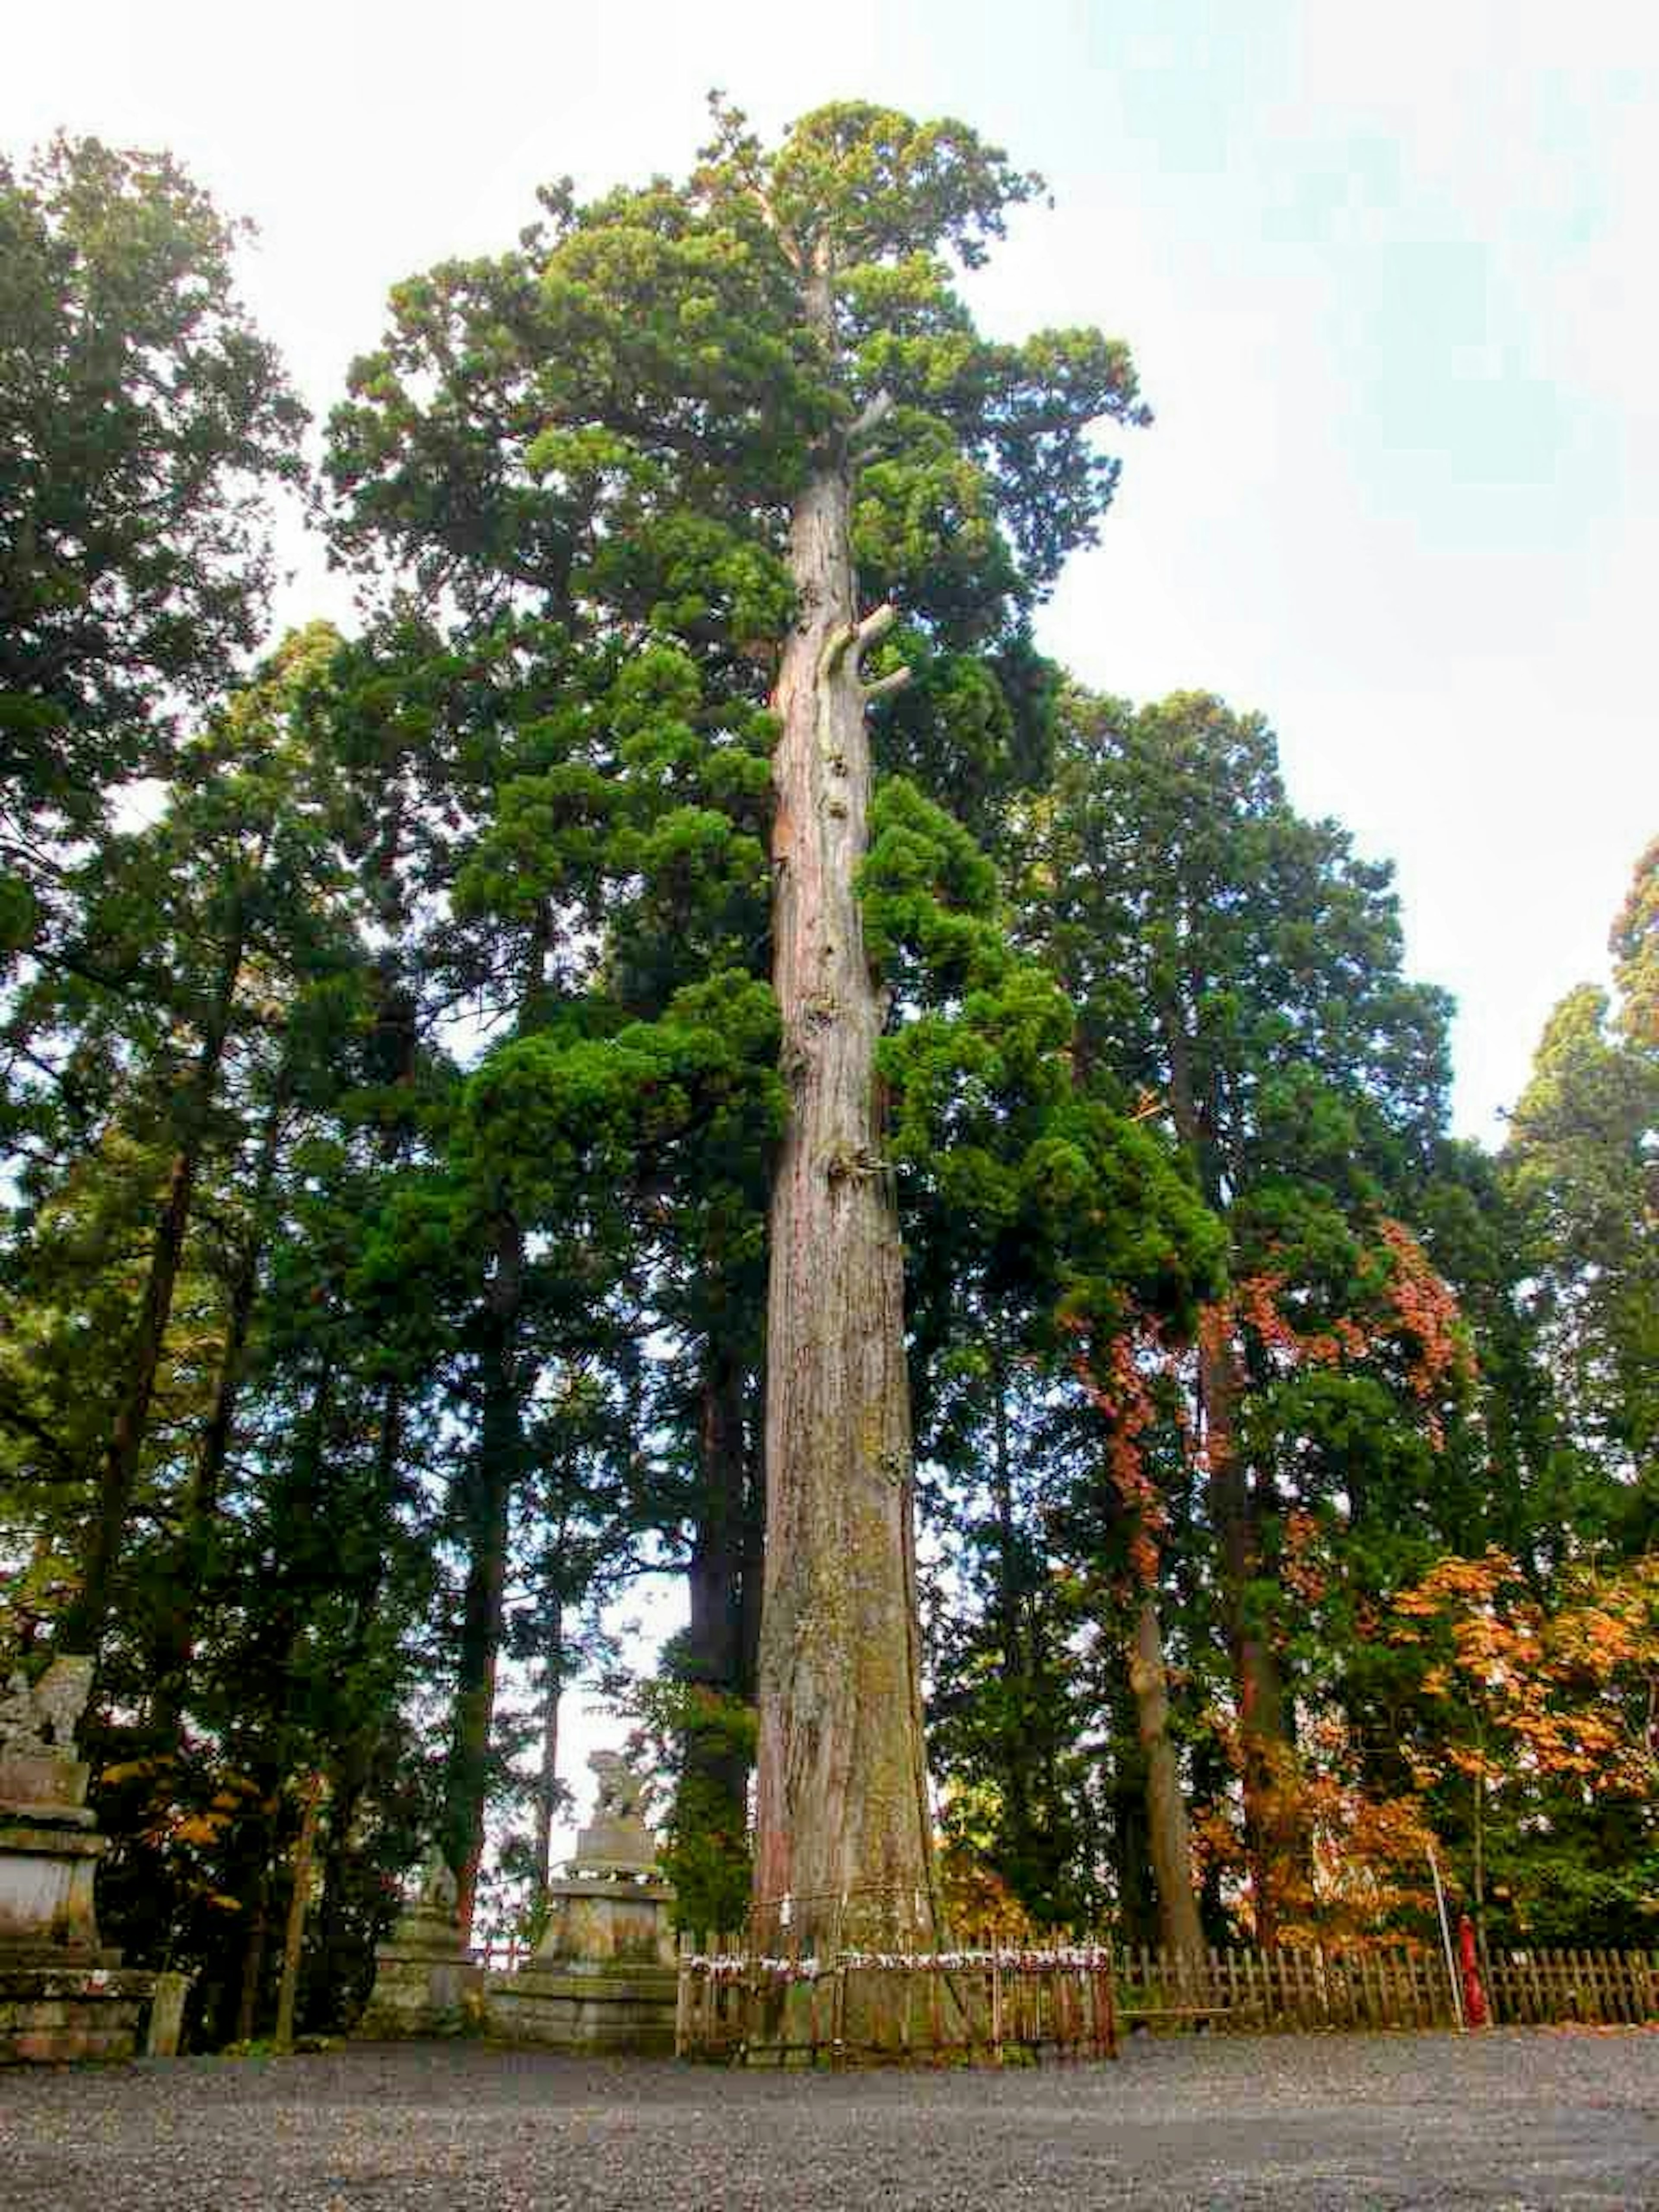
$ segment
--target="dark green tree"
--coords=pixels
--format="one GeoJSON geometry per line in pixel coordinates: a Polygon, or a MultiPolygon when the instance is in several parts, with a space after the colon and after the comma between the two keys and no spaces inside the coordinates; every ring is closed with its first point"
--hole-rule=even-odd
{"type": "Polygon", "coordinates": [[[1276,1589],[1285,1514],[1296,1506],[1400,1526],[1433,1480],[1436,1442],[1458,1395],[1463,1364],[1449,1304],[1395,1214],[1432,1170],[1444,1115],[1447,1004],[1442,994],[1405,981],[1389,868],[1357,860],[1337,825],[1300,818],[1286,801],[1270,731],[1206,695],[1182,695],[1144,710],[1075,696],[1066,705],[1054,791],[1030,807],[1024,924],[1079,1006],[1078,1057],[1172,1133],[1207,1205],[1227,1223],[1231,1294],[1205,1309],[1190,1384],[1214,1542],[1221,1625],[1231,1662],[1260,1935],[1271,1933],[1274,1900],[1302,1850],[1291,1783],[1291,1707],[1286,1667],[1289,1616],[1276,1589]]]}
{"type": "MultiPolygon", "coordinates": [[[[82,1134],[122,1148],[154,1220],[131,1315],[113,1357],[105,1345],[94,1466],[82,1468],[93,1495],[78,1553],[78,1587],[58,1626],[65,1649],[95,1649],[103,1634],[143,1462],[170,1320],[209,1160],[246,1141],[251,1159],[281,1140],[278,1062],[304,1060],[307,1037],[362,968],[350,882],[334,839],[326,775],[295,726],[295,696],[316,678],[334,649],[333,633],[321,629],[295,636],[185,750],[167,805],[153,825],[111,836],[76,889],[81,914],[72,969],[42,968],[13,1008],[13,1034],[50,1035],[70,1077],[93,1050],[100,1091],[77,1094],[82,1134]],[[244,1113],[265,1127],[264,1140],[247,1133],[244,1113]]],[[[30,1165],[23,1191],[33,1202],[57,1197],[50,1156],[30,1165]]],[[[71,1398],[62,1406],[65,1437],[85,1431],[90,1408],[71,1398]]],[[[22,1433],[31,1385],[21,1379],[9,1389],[22,1433]]],[[[72,1304],[55,1325],[76,1333],[72,1304]]]]}
{"type": "Polygon", "coordinates": [[[1578,1510],[1605,1528],[1610,1517],[1632,1550],[1650,1541],[1659,1492],[1659,1040],[1654,981],[1659,848],[1644,854],[1613,933],[1618,998],[1587,984],[1569,994],[1552,1014],[1536,1052],[1530,1079],[1515,1109],[1503,1159],[1506,1189],[1519,1213],[1528,1309],[1550,1372],[1564,1431],[1583,1473],[1578,1510]]]}
{"type": "Polygon", "coordinates": [[[254,331],[233,289],[233,256],[246,226],[228,222],[168,155],[113,151],[94,139],[56,139],[24,170],[0,160],[0,951],[51,948],[64,900],[64,845],[100,830],[112,795],[129,778],[166,773],[180,712],[205,707],[258,641],[270,580],[269,490],[302,476],[297,441],[306,417],[270,346],[254,331]]]}

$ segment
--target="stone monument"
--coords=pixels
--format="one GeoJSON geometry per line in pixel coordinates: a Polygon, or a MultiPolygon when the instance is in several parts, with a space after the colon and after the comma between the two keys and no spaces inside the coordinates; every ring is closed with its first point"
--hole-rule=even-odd
{"type": "Polygon", "coordinates": [[[355,2033],[365,2038],[383,2039],[456,2033],[477,2024],[483,1972],[463,1941],[458,1920],[458,1890],[455,1876],[435,1844],[428,1854],[416,1896],[396,1923],[390,1941],[376,1947],[376,1973],[369,2000],[355,2033]]]}
{"type": "Polygon", "coordinates": [[[37,1684],[15,1671],[0,1697],[0,2063],[132,2057],[141,2017],[155,1993],[156,1977],[120,1969],[120,1953],[100,1946],[96,1925],[94,1886],[97,1863],[107,1848],[85,1802],[89,1769],[75,1756],[75,1729],[90,1694],[94,1663],[88,1656],[56,1656],[37,1684]]]}
{"type": "Polygon", "coordinates": [[[487,1978],[484,2001],[488,2031],[504,2040],[535,2043],[576,2051],[672,2052],[678,1962],[669,1913],[675,1894],[658,1869],[655,1842],[642,1817],[643,1783],[620,1753],[601,1749],[587,1761],[598,1781],[592,1820],[580,1831],[565,1878],[550,1886],[547,1927],[532,1956],[519,1972],[487,1978]]]}

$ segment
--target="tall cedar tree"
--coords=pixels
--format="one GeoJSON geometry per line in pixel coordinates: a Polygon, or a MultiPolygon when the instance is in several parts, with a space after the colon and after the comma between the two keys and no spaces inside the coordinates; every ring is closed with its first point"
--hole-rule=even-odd
{"type": "Polygon", "coordinates": [[[909,1426],[903,1360],[901,1259],[873,1059],[889,1000],[866,954],[854,880],[866,846],[870,778],[867,698],[914,662],[930,681],[950,653],[1009,641],[1069,549],[1091,538],[1116,474],[1090,447],[1091,424],[1140,418],[1127,355],[1093,331],[1046,333],[1018,347],[982,340],[951,287],[946,254],[972,266],[1036,184],[964,130],[855,103],[819,111],[768,152],[727,109],[695,177],[574,208],[567,191],[544,196],[550,230],[507,262],[447,270],[399,290],[392,340],[356,373],[354,403],[337,416],[333,464],[347,547],[389,547],[470,608],[551,603],[590,633],[686,638],[715,700],[775,707],[772,948],[791,1119],[772,1192],[767,1401],[768,1577],[762,1652],[758,1899],[874,1899],[932,1918],[916,1671],[909,1426]],[[854,564],[886,595],[866,611],[854,564]],[[431,369],[441,397],[427,404],[420,373],[431,369]]]}
{"type": "Polygon", "coordinates": [[[232,254],[246,227],[228,222],[170,158],[59,137],[21,172],[0,159],[0,953],[50,943],[63,898],[62,842],[97,833],[113,792],[130,776],[164,773],[179,708],[209,702],[258,638],[271,574],[266,487],[301,476],[296,441],[305,419],[273,349],[250,325],[232,287],[232,254]]]}
{"type": "Polygon", "coordinates": [[[1035,809],[1030,925],[1079,1006],[1080,1053],[1168,1122],[1207,1202],[1228,1224],[1231,1292],[1200,1316],[1195,1386],[1225,1641],[1231,1664],[1258,1931],[1265,1941],[1304,1851],[1291,1780],[1292,1710],[1285,1662],[1291,1611],[1273,1575],[1287,1509],[1345,1496],[1350,1518],[1410,1507],[1370,1493],[1367,1455],[1352,1449],[1363,1407],[1395,1407],[1374,1455],[1387,1465],[1389,1431],[1406,1428],[1438,1437],[1457,1349],[1438,1332],[1430,1346],[1405,1308],[1421,1276],[1436,1316],[1450,1309],[1413,1241],[1388,1218],[1385,1203],[1427,1172],[1444,1115],[1447,1006],[1443,994],[1402,979],[1398,918],[1386,866],[1358,861],[1336,824],[1302,820],[1285,800],[1271,732],[1209,696],[1188,693],[1137,712],[1106,701],[1073,700],[1054,798],[1035,809]]]}
{"type": "Polygon", "coordinates": [[[19,1012],[60,1033],[100,1030],[113,1041],[106,1137],[139,1128],[155,1153],[154,1222],[136,1307],[125,1339],[108,1358],[103,1426],[76,1594],[59,1626],[65,1648],[95,1650],[106,1629],[118,1566],[133,1508],[174,1298],[209,1152],[242,1133],[223,1110],[232,1078],[253,1061],[283,1055],[283,1031],[315,1018],[307,1005],[343,988],[361,960],[349,884],[331,838],[328,781],[295,725],[295,699],[335,648],[334,634],[321,627],[294,637],[184,751],[166,809],[153,825],[111,837],[75,886],[82,915],[68,986],[52,969],[41,969],[19,1012]],[[85,979],[100,963],[113,981],[90,990],[85,979]]]}

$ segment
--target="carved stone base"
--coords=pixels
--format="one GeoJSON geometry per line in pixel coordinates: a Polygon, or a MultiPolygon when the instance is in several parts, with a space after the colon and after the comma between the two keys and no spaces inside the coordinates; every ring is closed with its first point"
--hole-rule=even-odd
{"type": "Polygon", "coordinates": [[[548,1895],[549,1915],[545,1931],[526,1972],[611,1970],[628,1972],[659,1967],[672,1972],[677,1965],[675,1943],[668,1917],[676,1893],[660,1879],[572,1877],[552,1884],[548,1895]]]}
{"type": "Polygon", "coordinates": [[[0,1957],[54,1953],[66,1964],[100,1964],[94,1903],[96,1863],[108,1848],[106,1840],[91,1832],[91,1815],[63,1808],[16,1808],[0,1803],[0,1957]]]}
{"type": "Polygon", "coordinates": [[[0,1961],[0,2064],[21,2063],[62,2063],[88,2060],[126,2060],[135,2056],[143,2013],[153,1996],[156,1977],[144,1972],[57,1965],[20,1966],[0,1961]]]}
{"type": "Polygon", "coordinates": [[[368,2003],[354,2033],[365,2039],[385,2039],[459,2033],[480,2024],[483,1971],[460,1942],[454,1924],[416,1911],[400,1919],[391,1942],[376,1947],[376,1975],[368,2003]]]}
{"type": "Polygon", "coordinates": [[[660,1880],[634,1878],[603,1880],[578,1877],[552,1886],[547,1929],[533,1958],[516,1973],[492,1975],[486,1980],[483,2000],[487,2033],[501,2039],[580,2052],[669,2053],[674,2049],[677,1981],[675,1944],[668,1917],[675,1892],[660,1880]]]}
{"type": "Polygon", "coordinates": [[[540,1971],[533,1964],[515,1973],[489,1976],[483,1999],[487,2033],[506,2043],[534,2045],[579,2053],[672,2054],[675,2044],[677,1975],[662,1968],[540,1971]]]}

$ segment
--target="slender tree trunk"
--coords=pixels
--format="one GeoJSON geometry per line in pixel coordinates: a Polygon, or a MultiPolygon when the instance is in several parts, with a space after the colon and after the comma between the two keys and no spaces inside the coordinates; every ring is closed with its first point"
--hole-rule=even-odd
{"type": "Polygon", "coordinates": [[[152,1716],[159,1749],[175,1752],[214,1528],[231,1448],[247,1348],[257,1301],[264,1238],[263,1218],[278,1163],[287,1108],[286,1085],[280,1085],[267,1113],[250,1206],[252,1229],[238,1252],[228,1286],[225,1339],[212,1407],[184,1504],[178,1570],[173,1576],[169,1609],[157,1632],[152,1663],[152,1716]]]}
{"type": "MultiPolygon", "coordinates": [[[[331,1813],[325,1836],[322,1893],[319,1908],[319,1939],[331,2019],[336,2025],[349,2024],[367,1996],[374,1937],[352,1931],[353,1830],[373,1770],[380,1721],[376,1714],[367,1723],[349,1728],[335,1750],[329,1782],[331,1813]]],[[[392,1514],[404,1435],[404,1386],[394,1379],[382,1385],[373,1501],[383,1523],[392,1514]]],[[[383,1544],[367,1557],[353,1596],[353,1620],[345,1665],[354,1674],[368,1653],[386,1573],[386,1553],[383,1544]]]]}
{"type": "Polygon", "coordinates": [[[1138,1733],[1145,1763],[1145,1789],[1149,1842],[1158,1888],[1162,1941],[1171,1951],[1196,1952],[1204,1947],[1198,1905],[1194,1888],[1189,1826],[1176,1750],[1169,1732],[1170,1705],[1163,1638],[1156,1596],[1149,1591],[1144,1595],[1137,1613],[1130,1682],[1135,1702],[1138,1733]]]}
{"type": "Polygon", "coordinates": [[[446,1850],[459,1887],[458,1917],[464,1937],[470,1929],[484,1841],[489,1748],[503,1619],[512,1492],[523,1458],[517,1346],[525,1266],[523,1232],[516,1221],[504,1217],[497,1224],[495,1269],[486,1293],[483,1318],[482,1401],[478,1448],[464,1471],[464,1512],[467,1534],[468,1562],[446,1799],[446,1850]]]}
{"type": "Polygon", "coordinates": [[[308,1778],[303,1800],[301,1820],[292,1859],[290,1900],[285,1924],[283,1953],[274,2039],[277,2050],[285,2051],[292,2049],[300,1971],[309,1899],[308,1896],[319,1816],[325,1790],[325,1776],[319,1771],[308,1778]]]}
{"type": "Polygon", "coordinates": [[[120,1399],[100,1469],[96,1509],[85,1553],[81,1589],[62,1619],[58,1647],[64,1650],[95,1652],[100,1644],[109,1609],[113,1577],[135,1492],[155,1387],[191,1212],[210,1113],[228,1037],[242,957],[238,940],[228,950],[196,1061],[185,1085],[178,1118],[179,1144],[169,1167],[166,1192],[156,1224],[137,1325],[125,1360],[120,1399]]]}
{"type": "MultiPolygon", "coordinates": [[[[713,1331],[704,1350],[700,1413],[700,1497],[688,1573],[690,1617],[687,1641],[687,1677],[690,1685],[723,1700],[743,1699],[753,1687],[744,1668],[743,1589],[748,1478],[745,1418],[747,1376],[742,1357],[713,1331]]],[[[684,1744],[684,1778],[699,1808],[698,1819],[712,1817],[740,1839],[746,1822],[749,1762],[719,1717],[700,1728],[694,1711],[684,1744]]]]}
{"type": "Polygon", "coordinates": [[[1158,1892],[1149,1831],[1146,1760],[1139,1739],[1139,1717],[1127,1668],[1119,1671],[1109,1686],[1114,1754],[1108,1797],[1117,1920],[1123,1942],[1151,1944],[1161,1940],[1158,1892]]]}
{"type": "MultiPolygon", "coordinates": [[[[866,850],[871,769],[850,545],[851,462],[839,440],[813,462],[791,514],[790,558],[798,610],[782,654],[775,703],[781,727],[774,759],[774,981],[783,1024],[782,1067],[791,1105],[770,1206],[766,1463],[769,1498],[760,1675],[755,1923],[765,1941],[789,1896],[793,1929],[809,1940],[842,1917],[849,1932],[932,1931],[936,1923],[921,1708],[910,1423],[903,1334],[902,1253],[891,1174],[884,1163],[874,1054],[884,1009],[865,949],[854,875],[866,850]]],[[[808,283],[808,320],[830,343],[830,271],[819,266],[808,283]]]]}
{"type": "Polygon", "coordinates": [[[561,1705],[566,1670],[562,1603],[556,1598],[552,1605],[544,1650],[545,1674],[536,1807],[534,1857],[536,1902],[539,1905],[547,1897],[553,1877],[551,1838],[558,1805],[558,1765],[561,1705]]]}
{"type": "Polygon", "coordinates": [[[1024,1636],[1023,1579],[1015,1519],[1008,1418],[1006,1364],[1000,1346],[993,1353],[992,1386],[994,1393],[991,1483],[997,1528],[996,1598],[1004,1694],[1001,1762],[1005,1803],[1004,1830],[1014,1862],[1033,1867],[1032,1765],[1039,1750],[1026,1723],[1036,1701],[1036,1638],[1024,1636]]]}
{"type": "Polygon", "coordinates": [[[245,2044],[253,2039],[258,2021],[269,1936],[269,1864],[260,1869],[244,1942],[234,2035],[235,2041],[245,2044]]]}
{"type": "Polygon", "coordinates": [[[747,1383],[748,1409],[744,1498],[740,1540],[739,1671],[745,1695],[753,1699],[758,1678],[761,1617],[763,1606],[767,1489],[765,1468],[765,1374],[751,1370],[747,1383]]]}
{"type": "Polygon", "coordinates": [[[1223,1609],[1237,1695],[1247,1844],[1250,1859],[1258,1944],[1275,1942],[1281,1895],[1297,1850],[1295,1817],[1288,1790],[1291,1752],[1285,1722],[1284,1685],[1269,1627],[1261,1616],[1259,1587],[1264,1568],[1260,1533],[1246,1466],[1237,1437],[1241,1385],[1226,1307],[1212,1305],[1200,1315],[1199,1336],[1200,1385],[1212,1516],[1221,1553],[1223,1609]]]}
{"type": "MultiPolygon", "coordinates": [[[[1220,1553],[1223,1614],[1237,1705],[1247,1849],[1249,1856],[1258,1944],[1275,1941],[1280,1897],[1301,1843],[1289,1790],[1291,1755],[1283,1680],[1269,1626],[1263,1619],[1259,1589],[1265,1568],[1260,1511],[1237,1434],[1244,1380],[1227,1307],[1213,1304],[1200,1316],[1199,1370],[1211,1513],[1220,1553]]],[[[1179,1139],[1194,1163],[1207,1203],[1224,1214],[1227,1197],[1217,1143],[1218,1111],[1213,1096],[1200,1096],[1194,1077],[1189,1033],[1181,1006],[1171,1002],[1160,1013],[1170,1054],[1171,1111],[1179,1139]]],[[[1195,1006],[1204,989],[1201,977],[1188,977],[1186,994],[1195,1006]]]]}

